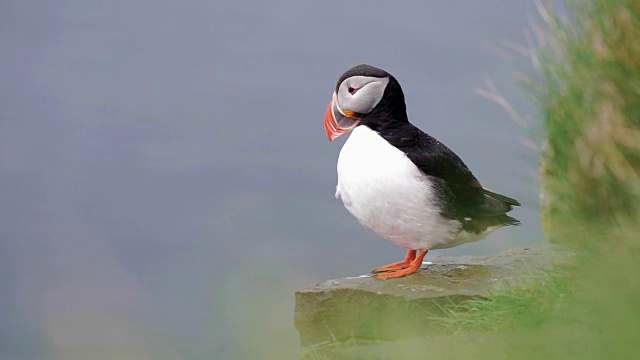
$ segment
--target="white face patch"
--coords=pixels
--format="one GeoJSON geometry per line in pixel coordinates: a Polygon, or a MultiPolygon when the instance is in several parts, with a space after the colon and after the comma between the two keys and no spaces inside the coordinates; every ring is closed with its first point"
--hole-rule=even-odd
{"type": "Polygon", "coordinates": [[[353,111],[360,114],[368,114],[381,100],[389,80],[388,76],[383,78],[363,76],[353,76],[346,79],[340,84],[337,95],[337,100],[341,109],[353,111]]]}

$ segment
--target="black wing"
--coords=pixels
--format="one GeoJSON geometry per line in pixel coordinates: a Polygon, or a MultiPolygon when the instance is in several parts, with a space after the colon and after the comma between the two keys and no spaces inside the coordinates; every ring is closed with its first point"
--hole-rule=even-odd
{"type": "Polygon", "coordinates": [[[432,180],[441,199],[442,209],[442,215],[452,219],[456,219],[464,223],[472,220],[476,222],[473,226],[487,227],[483,225],[491,226],[494,222],[514,224],[516,220],[503,214],[511,210],[513,205],[520,205],[516,200],[483,189],[480,183],[460,158],[452,151],[439,141],[409,123],[406,124],[392,131],[379,134],[393,145],[405,153],[412,162],[425,174],[432,180]],[[476,223],[481,220],[483,224],[476,223]]]}

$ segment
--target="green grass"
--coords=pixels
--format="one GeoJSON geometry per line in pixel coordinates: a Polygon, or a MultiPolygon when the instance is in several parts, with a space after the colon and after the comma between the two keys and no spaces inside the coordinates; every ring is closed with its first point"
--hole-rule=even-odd
{"type": "Polygon", "coordinates": [[[544,37],[541,59],[546,91],[542,103],[547,134],[547,147],[544,152],[543,187],[545,193],[544,214],[548,233],[552,240],[581,249],[585,242],[566,233],[575,231],[573,223],[588,224],[599,230],[613,229],[640,217],[640,41],[640,2],[633,0],[592,0],[573,4],[570,25],[562,25],[559,20],[548,20],[552,29],[549,36],[544,37]]]}
{"type": "Polygon", "coordinates": [[[470,300],[457,305],[444,308],[445,316],[437,317],[436,320],[441,322],[454,333],[473,331],[500,331],[510,329],[535,326],[558,320],[570,321],[565,310],[568,305],[574,301],[573,274],[565,264],[563,269],[558,269],[533,276],[521,284],[501,286],[488,293],[485,298],[470,300]]]}
{"type": "Polygon", "coordinates": [[[571,346],[573,355],[587,358],[632,357],[640,355],[640,306],[638,302],[640,298],[640,241],[640,0],[576,0],[569,3],[570,15],[566,18],[555,15],[546,7],[541,7],[541,16],[547,24],[534,29],[539,48],[534,62],[540,65],[541,81],[530,84],[529,89],[534,90],[544,116],[546,137],[542,156],[543,224],[549,240],[566,247],[576,254],[573,261],[521,285],[496,289],[484,299],[470,301],[447,309],[447,316],[437,319],[456,332],[478,331],[528,333],[530,338],[505,339],[504,347],[526,357],[536,357],[530,345],[550,356],[567,352],[558,350],[571,346]]]}

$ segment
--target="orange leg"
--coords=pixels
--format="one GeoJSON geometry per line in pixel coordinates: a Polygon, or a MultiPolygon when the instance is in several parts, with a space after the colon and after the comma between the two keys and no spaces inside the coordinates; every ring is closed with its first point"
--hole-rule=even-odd
{"type": "Polygon", "coordinates": [[[398,262],[393,263],[385,266],[383,266],[372,271],[374,273],[376,273],[392,271],[403,269],[409,266],[411,262],[415,259],[416,255],[416,250],[408,250],[405,260],[398,262]]]}
{"type": "Polygon", "coordinates": [[[377,278],[381,280],[385,280],[402,277],[416,272],[421,265],[422,261],[426,254],[427,254],[428,250],[424,249],[425,250],[420,250],[419,254],[412,260],[408,266],[395,271],[379,274],[375,276],[377,278]]]}

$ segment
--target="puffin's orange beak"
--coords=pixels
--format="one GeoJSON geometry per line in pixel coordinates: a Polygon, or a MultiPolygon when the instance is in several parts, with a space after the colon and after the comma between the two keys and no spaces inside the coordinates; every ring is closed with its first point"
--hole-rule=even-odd
{"type": "Polygon", "coordinates": [[[353,129],[357,124],[360,119],[353,117],[355,116],[355,112],[347,110],[342,110],[340,109],[336,100],[336,94],[334,93],[331,101],[328,106],[325,116],[324,124],[329,140],[332,141],[337,138],[353,129]]]}

